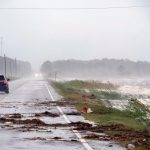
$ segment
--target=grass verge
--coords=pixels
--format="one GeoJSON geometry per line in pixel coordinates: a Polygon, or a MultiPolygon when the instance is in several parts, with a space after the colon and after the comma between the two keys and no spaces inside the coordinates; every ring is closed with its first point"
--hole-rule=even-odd
{"type": "MultiPolygon", "coordinates": [[[[133,132],[140,132],[141,134],[146,131],[146,135],[149,135],[150,131],[150,126],[149,128],[150,122],[148,118],[147,120],[147,112],[150,112],[149,111],[145,106],[141,104],[135,99],[131,99],[129,105],[126,110],[120,110],[109,107],[106,107],[104,103],[101,99],[101,98],[106,99],[106,101],[110,99],[121,99],[122,97],[126,97],[127,99],[127,96],[123,96],[119,93],[115,91],[116,92],[112,91],[117,87],[110,83],[105,83],[105,84],[97,82],[89,81],[85,81],[73,80],[75,81],[59,82],[50,81],[50,84],[54,87],[57,92],[63,96],[74,105],[77,109],[77,110],[81,112],[82,108],[86,106],[92,109],[93,113],[89,114],[85,114],[84,112],[83,116],[87,119],[96,122],[98,126],[105,125],[123,125],[125,128],[132,129],[133,132]],[[101,90],[96,90],[99,89],[101,90]]],[[[126,132],[109,130],[110,131],[104,131],[108,134],[113,136],[117,134],[121,134],[120,137],[123,133],[125,137],[128,136],[129,136],[126,132]]],[[[129,143],[133,143],[133,141],[139,140],[138,138],[134,139],[134,137],[128,140],[128,137],[126,139],[122,141],[118,141],[125,146],[129,143]]],[[[147,147],[142,145],[142,146],[136,143],[134,143],[136,145],[137,150],[142,148],[143,150],[147,150],[147,147]]]]}

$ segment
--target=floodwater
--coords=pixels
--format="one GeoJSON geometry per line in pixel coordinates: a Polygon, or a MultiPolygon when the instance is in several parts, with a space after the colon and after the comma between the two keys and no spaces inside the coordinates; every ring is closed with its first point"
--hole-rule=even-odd
{"type": "MultiPolygon", "coordinates": [[[[1,150],[38,150],[42,149],[47,150],[71,150],[69,149],[78,150],[122,150],[126,149],[111,141],[90,140],[92,139],[85,140],[84,137],[85,136],[93,133],[92,132],[84,131],[79,131],[73,130],[74,126],[69,126],[68,124],[73,122],[90,123],[78,114],[74,115],[77,113],[76,109],[68,104],[63,103],[62,97],[58,95],[50,85],[45,81],[41,79],[33,78],[31,79],[24,79],[10,82],[10,94],[8,95],[1,93],[0,96],[0,119],[0,140],[1,150]],[[57,103],[58,101],[62,101],[62,103],[57,103]],[[74,114],[69,114],[74,111],[74,114]],[[57,116],[51,116],[55,114],[57,116]]],[[[104,134],[102,133],[94,133],[97,134],[104,134]]]]}

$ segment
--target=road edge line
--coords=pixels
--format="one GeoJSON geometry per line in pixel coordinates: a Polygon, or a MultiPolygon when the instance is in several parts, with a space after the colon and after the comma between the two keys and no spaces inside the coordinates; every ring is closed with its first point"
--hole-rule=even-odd
{"type": "MultiPolygon", "coordinates": [[[[84,138],[82,138],[81,134],[76,130],[74,130],[71,126],[71,128],[73,132],[77,137],[82,144],[86,149],[87,150],[93,150],[91,147],[84,138]]],[[[66,116],[60,106],[57,106],[57,108],[62,115],[65,120],[67,123],[71,123],[67,116],[66,116]]],[[[52,100],[52,101],[56,101],[53,96],[51,92],[51,91],[47,85],[45,85],[52,100]]]]}

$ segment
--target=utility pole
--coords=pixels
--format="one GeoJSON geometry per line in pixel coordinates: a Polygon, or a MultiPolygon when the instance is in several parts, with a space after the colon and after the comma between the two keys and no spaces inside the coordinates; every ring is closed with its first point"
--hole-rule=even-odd
{"type": "Polygon", "coordinates": [[[1,43],[0,41],[1,49],[1,57],[3,54],[2,55],[3,51],[3,37],[0,37],[0,39],[1,43]]]}
{"type": "Polygon", "coordinates": [[[4,64],[5,74],[5,78],[7,75],[7,62],[5,61],[7,61],[6,58],[5,53],[4,55],[4,64]]]}
{"type": "Polygon", "coordinates": [[[57,72],[55,72],[55,82],[57,79],[57,72]]]}
{"type": "Polygon", "coordinates": [[[16,79],[18,74],[16,73],[18,72],[17,69],[18,71],[17,66],[17,59],[15,57],[15,73],[16,79]]]}
{"type": "Polygon", "coordinates": [[[25,75],[25,66],[23,61],[22,66],[22,77],[26,76],[25,75]]]}
{"type": "Polygon", "coordinates": [[[13,78],[12,71],[12,64],[10,59],[10,72],[11,80],[13,78]]]}

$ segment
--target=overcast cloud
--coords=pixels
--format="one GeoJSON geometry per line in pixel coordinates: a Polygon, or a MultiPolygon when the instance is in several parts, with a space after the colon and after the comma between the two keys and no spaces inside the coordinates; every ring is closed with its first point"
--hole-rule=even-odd
{"type": "MultiPolygon", "coordinates": [[[[149,43],[150,35],[150,7],[144,7],[142,8],[127,8],[99,10],[30,10],[0,10],[0,36],[3,36],[3,51],[10,57],[16,58],[29,61],[32,63],[34,68],[37,68],[44,60],[72,59],[80,59],[84,60],[91,59],[100,59],[105,57],[112,58],[127,58],[133,60],[143,60],[150,61],[150,41],[149,43]]],[[[149,0],[54,0],[0,0],[0,8],[18,8],[22,7],[24,8],[51,7],[51,8],[58,7],[65,7],[69,8],[76,7],[109,7],[150,5],[149,0]]]]}

